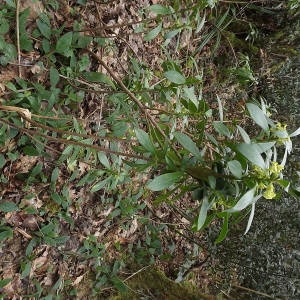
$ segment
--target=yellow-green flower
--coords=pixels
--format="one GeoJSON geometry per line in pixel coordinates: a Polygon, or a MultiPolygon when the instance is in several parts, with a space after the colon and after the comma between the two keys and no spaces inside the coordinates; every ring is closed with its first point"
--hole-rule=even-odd
{"type": "Polygon", "coordinates": [[[277,178],[283,169],[283,167],[276,162],[274,160],[273,162],[272,160],[271,165],[269,169],[269,171],[273,176],[271,177],[277,178]]]}
{"type": "Polygon", "coordinates": [[[253,173],[254,173],[257,178],[262,179],[268,178],[268,174],[263,169],[256,165],[255,164],[252,168],[253,173]]]}
{"type": "Polygon", "coordinates": [[[263,183],[259,183],[258,188],[259,189],[265,189],[267,186],[263,183]]]}
{"type": "Polygon", "coordinates": [[[267,186],[266,190],[263,195],[266,199],[273,199],[276,195],[276,193],[274,191],[274,187],[272,183],[271,183],[267,186]]]}
{"type": "Polygon", "coordinates": [[[287,127],[287,124],[281,124],[279,121],[276,125],[276,130],[284,130],[285,131],[287,127]]]}

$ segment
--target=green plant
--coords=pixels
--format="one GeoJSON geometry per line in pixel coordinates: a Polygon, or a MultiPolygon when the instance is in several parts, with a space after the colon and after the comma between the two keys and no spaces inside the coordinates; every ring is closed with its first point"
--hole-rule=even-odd
{"type": "MultiPolygon", "coordinates": [[[[17,14],[14,2],[7,0],[0,13],[0,62],[3,67],[12,64],[24,52],[38,50],[29,76],[6,82],[0,108],[0,143],[1,147],[0,166],[4,171],[0,178],[1,187],[9,183],[20,192],[20,200],[0,200],[0,238],[3,245],[15,237],[12,226],[22,226],[28,214],[38,221],[36,227],[23,230],[29,240],[24,251],[25,258],[19,261],[20,276],[29,280],[31,297],[42,299],[63,299],[75,292],[75,287],[70,287],[70,278],[57,277],[50,288],[43,288],[39,276],[34,276],[33,263],[43,247],[57,250],[64,263],[79,265],[83,271],[75,280],[79,282],[87,272],[92,274],[91,288],[95,295],[113,287],[121,293],[128,292],[127,282],[121,279],[127,256],[143,265],[171,259],[175,252],[173,234],[181,235],[195,245],[196,250],[186,258],[177,280],[183,280],[185,269],[190,267],[201,246],[189,236],[210,226],[213,222],[222,225],[216,243],[220,243],[226,236],[228,231],[249,214],[247,233],[253,221],[256,201],[276,199],[285,191],[298,198],[299,190],[283,177],[283,169],[288,155],[292,149],[291,138],[300,134],[299,129],[289,135],[285,126],[271,119],[270,110],[264,99],[259,102],[252,98],[241,111],[231,112],[221,95],[207,98],[207,84],[209,75],[218,81],[220,74],[206,73],[205,59],[212,61],[219,51],[224,51],[221,40],[225,38],[230,45],[230,34],[223,32],[236,16],[236,7],[226,2],[219,8],[216,1],[176,1],[162,5],[155,4],[140,10],[141,21],[87,28],[89,18],[81,18],[80,9],[72,9],[74,22],[66,28],[57,15],[60,2],[47,1],[45,10],[39,13],[34,30],[26,30],[29,8],[17,14]],[[125,74],[106,60],[106,54],[119,50],[117,35],[111,32],[123,26],[141,37],[138,43],[152,44],[158,39],[162,45],[157,62],[142,61],[132,46],[122,68],[130,71],[125,74]],[[164,209],[174,212],[185,230],[179,230],[178,219],[167,221],[156,213],[156,207],[163,205],[164,209]],[[19,171],[18,161],[28,157],[34,161],[25,171],[19,171]],[[14,19],[19,20],[19,38],[9,22],[14,19]],[[15,213],[16,223],[11,223],[9,213],[15,213]],[[285,153],[280,157],[277,149],[285,146],[285,153]],[[14,42],[6,38],[9,32],[13,35],[14,42]],[[74,248],[65,245],[69,242],[79,246],[74,248]]],[[[240,90],[257,83],[250,55],[243,50],[237,58],[231,46],[235,59],[234,66],[230,59],[225,71],[240,90]]],[[[251,23],[248,40],[252,41],[258,33],[251,23]]],[[[216,82],[223,88],[229,82],[216,82]]],[[[85,1],[77,1],[77,6],[86,5],[85,1]]],[[[9,284],[7,279],[1,285],[9,284]]],[[[121,36],[120,41],[128,41],[121,36]]]]}

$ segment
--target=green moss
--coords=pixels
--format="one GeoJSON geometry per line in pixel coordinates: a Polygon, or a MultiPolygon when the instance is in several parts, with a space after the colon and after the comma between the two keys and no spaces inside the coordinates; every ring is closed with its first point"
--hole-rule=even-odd
{"type": "Polygon", "coordinates": [[[258,54],[260,51],[261,50],[248,42],[242,40],[236,37],[237,36],[233,33],[228,31],[224,31],[223,33],[226,37],[228,44],[232,47],[238,49],[239,52],[242,52],[254,54],[258,54]]]}
{"type": "Polygon", "coordinates": [[[200,292],[196,286],[188,282],[180,283],[176,283],[166,277],[164,273],[154,266],[150,266],[150,267],[141,272],[138,273],[125,283],[130,287],[129,293],[120,293],[116,296],[111,297],[109,300],[135,300],[141,299],[142,295],[146,296],[150,296],[153,298],[163,300],[179,300],[177,299],[186,300],[214,300],[216,297],[200,292]]]}

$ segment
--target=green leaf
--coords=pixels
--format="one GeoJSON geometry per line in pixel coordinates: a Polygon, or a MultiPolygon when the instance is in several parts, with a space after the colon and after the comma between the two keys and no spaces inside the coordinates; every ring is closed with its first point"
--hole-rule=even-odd
{"type": "Polygon", "coordinates": [[[187,96],[188,96],[189,100],[191,100],[196,107],[197,108],[198,108],[198,104],[199,104],[197,99],[195,95],[194,88],[195,87],[189,87],[191,88],[185,87],[183,89],[187,96]]]}
{"type": "Polygon", "coordinates": [[[159,24],[159,25],[147,33],[144,38],[147,41],[149,41],[155,38],[160,32],[162,28],[162,23],[159,24]]]}
{"type": "Polygon", "coordinates": [[[248,221],[246,229],[244,234],[246,234],[249,230],[251,226],[254,216],[255,208],[255,203],[253,203],[252,206],[250,215],[248,221]]]}
{"type": "Polygon", "coordinates": [[[241,143],[235,146],[236,150],[240,153],[252,163],[258,166],[264,170],[266,169],[266,166],[264,161],[262,157],[258,151],[257,151],[256,147],[245,143],[241,143]]]}
{"type": "Polygon", "coordinates": [[[55,238],[55,242],[59,244],[67,242],[70,238],[70,236],[60,236],[55,238]]]}
{"type": "Polygon", "coordinates": [[[55,52],[61,54],[67,54],[70,50],[72,42],[73,34],[72,32],[68,32],[59,38],[57,42],[55,52]]]}
{"type": "Polygon", "coordinates": [[[147,185],[147,188],[153,191],[159,191],[163,190],[167,188],[179,180],[184,174],[184,172],[172,172],[174,173],[169,173],[161,175],[157,177],[153,180],[147,185]]]}
{"type": "Polygon", "coordinates": [[[197,231],[201,230],[203,226],[205,223],[207,216],[207,212],[211,207],[210,203],[208,201],[207,197],[204,197],[203,199],[203,203],[202,203],[200,211],[198,216],[197,227],[197,231]]]}
{"type": "Polygon", "coordinates": [[[221,122],[219,121],[214,121],[213,124],[214,127],[216,131],[220,134],[229,138],[230,140],[231,136],[229,129],[221,122]]]}
{"type": "Polygon", "coordinates": [[[38,151],[35,147],[31,146],[25,146],[23,149],[23,151],[26,155],[31,156],[39,156],[40,154],[39,149],[38,151]]]}
{"type": "Polygon", "coordinates": [[[98,191],[104,187],[111,178],[111,176],[109,176],[109,177],[99,182],[94,185],[93,186],[90,191],[90,192],[94,192],[98,191]]]}
{"type": "Polygon", "coordinates": [[[234,176],[239,179],[243,176],[242,175],[243,170],[242,166],[240,162],[236,160],[231,160],[233,161],[229,161],[228,164],[227,164],[230,170],[233,175],[234,176]]]}
{"type": "Polygon", "coordinates": [[[191,153],[200,161],[202,160],[202,158],[201,153],[196,145],[192,140],[190,137],[183,133],[179,132],[175,132],[174,135],[174,136],[179,143],[186,149],[191,153]]]}
{"type": "Polygon", "coordinates": [[[174,70],[169,70],[171,71],[168,71],[163,74],[165,78],[166,78],[172,82],[178,84],[184,84],[186,82],[186,78],[181,74],[178,72],[174,70]]]}
{"type": "Polygon", "coordinates": [[[51,87],[55,87],[57,83],[58,83],[60,78],[58,70],[55,68],[51,67],[50,70],[50,79],[51,87]]]}
{"type": "Polygon", "coordinates": [[[49,224],[45,226],[40,229],[41,232],[46,235],[48,234],[54,229],[55,225],[51,222],[49,224]]]}
{"type": "Polygon", "coordinates": [[[42,34],[44,36],[49,40],[51,36],[51,27],[40,19],[37,19],[37,24],[38,28],[42,34]]]}
{"type": "Polygon", "coordinates": [[[13,212],[18,210],[18,206],[14,203],[9,201],[3,201],[1,202],[0,203],[0,211],[2,211],[6,213],[9,212],[13,212]]]}
{"type": "Polygon", "coordinates": [[[57,167],[52,171],[51,178],[51,182],[56,182],[59,176],[60,171],[58,167],[57,167]]]}
{"type": "Polygon", "coordinates": [[[269,128],[266,116],[262,110],[256,105],[252,103],[246,103],[246,105],[250,114],[250,115],[257,125],[259,125],[264,131],[269,132],[269,128]]]}
{"type": "Polygon", "coordinates": [[[300,126],[298,129],[291,134],[290,133],[289,137],[293,137],[299,135],[300,133],[300,126]]]}
{"type": "Polygon", "coordinates": [[[150,152],[153,154],[156,152],[152,142],[149,136],[146,132],[139,128],[136,128],[135,130],[136,136],[140,144],[150,152]]]}
{"type": "Polygon", "coordinates": [[[178,34],[181,30],[182,29],[174,29],[176,30],[172,30],[168,32],[164,35],[164,39],[165,39],[167,40],[172,38],[178,34]]]}
{"type": "Polygon", "coordinates": [[[101,164],[108,169],[112,168],[111,167],[108,158],[107,160],[107,155],[106,157],[105,153],[101,152],[98,152],[98,158],[101,164]]]}
{"type": "Polygon", "coordinates": [[[5,0],[6,3],[11,7],[15,9],[16,7],[16,5],[14,1],[12,0],[5,0]]]}
{"type": "Polygon", "coordinates": [[[246,192],[239,200],[235,205],[235,206],[230,209],[224,210],[227,212],[235,212],[240,211],[247,207],[249,205],[257,201],[261,196],[261,195],[254,197],[256,191],[257,185],[255,185],[255,187],[246,192]]]}
{"type": "Polygon", "coordinates": [[[220,121],[223,122],[223,106],[221,101],[218,95],[217,94],[217,98],[219,110],[220,121]]]}
{"type": "Polygon", "coordinates": [[[4,240],[13,236],[13,231],[11,227],[6,226],[2,226],[1,228],[0,226],[0,241],[4,240]]]}
{"type": "Polygon", "coordinates": [[[149,8],[149,10],[157,14],[170,14],[171,12],[171,10],[161,5],[157,4],[153,5],[152,4],[149,8]]]}
{"type": "Polygon", "coordinates": [[[110,85],[113,89],[116,89],[115,85],[108,76],[102,73],[98,72],[84,72],[80,74],[82,75],[81,76],[87,80],[92,82],[103,83],[110,85]]]}
{"type": "Polygon", "coordinates": [[[77,42],[77,47],[82,49],[83,48],[84,48],[90,44],[92,40],[92,37],[88,36],[80,36],[77,42]]]}
{"type": "Polygon", "coordinates": [[[219,236],[215,241],[214,243],[217,244],[221,242],[226,238],[228,231],[228,223],[230,214],[228,213],[227,213],[224,218],[224,219],[221,231],[219,236]]]}
{"type": "Polygon", "coordinates": [[[4,156],[1,154],[0,155],[0,168],[1,168],[6,164],[6,160],[4,156]]]}
{"type": "Polygon", "coordinates": [[[122,293],[126,293],[128,290],[127,286],[124,284],[122,280],[117,277],[112,277],[111,280],[116,288],[116,289],[122,293]]]}
{"type": "Polygon", "coordinates": [[[251,142],[251,140],[249,136],[245,130],[241,127],[238,125],[237,126],[237,127],[243,139],[246,144],[250,144],[251,142]]]}
{"type": "Polygon", "coordinates": [[[12,279],[13,278],[5,278],[7,279],[0,280],[0,288],[2,288],[6,286],[12,279]]]}

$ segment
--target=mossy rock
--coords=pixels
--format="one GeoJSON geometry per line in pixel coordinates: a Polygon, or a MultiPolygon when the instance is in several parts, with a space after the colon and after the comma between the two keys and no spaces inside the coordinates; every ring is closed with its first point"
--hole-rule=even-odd
{"type": "Polygon", "coordinates": [[[142,299],[147,296],[151,297],[151,299],[168,300],[213,300],[216,298],[212,296],[201,292],[196,286],[189,282],[177,283],[167,278],[165,274],[156,267],[154,266],[150,266],[143,271],[136,274],[129,280],[125,282],[130,288],[129,292],[125,293],[119,292],[117,296],[113,296],[108,300],[138,300],[142,299]]]}

